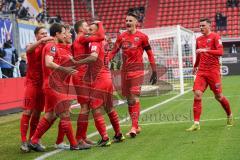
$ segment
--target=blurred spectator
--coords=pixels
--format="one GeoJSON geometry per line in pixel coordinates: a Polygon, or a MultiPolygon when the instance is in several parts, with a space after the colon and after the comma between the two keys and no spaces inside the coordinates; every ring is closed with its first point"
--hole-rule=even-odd
{"type": "Polygon", "coordinates": [[[112,40],[110,36],[106,36],[105,38],[105,42],[106,42],[104,46],[105,51],[107,52],[112,50],[114,46],[114,42],[113,44],[112,40]]]}
{"type": "Polygon", "coordinates": [[[22,53],[24,54],[21,54],[21,60],[19,65],[19,69],[20,71],[21,77],[25,77],[26,76],[27,66],[27,60],[26,53],[22,53]]]}
{"type": "Polygon", "coordinates": [[[19,19],[21,19],[28,20],[32,18],[29,12],[29,7],[26,7],[26,8],[23,6],[22,5],[17,14],[17,15],[19,19]]]}
{"type": "Polygon", "coordinates": [[[220,31],[221,30],[226,30],[227,26],[227,17],[223,14],[219,12],[217,12],[215,18],[216,26],[216,30],[220,31]]]}
{"type": "Polygon", "coordinates": [[[184,55],[189,56],[190,54],[190,47],[188,43],[189,42],[185,40],[184,49],[184,53],[183,51],[184,55]]]}
{"type": "Polygon", "coordinates": [[[232,54],[238,54],[238,50],[239,51],[235,44],[234,43],[230,49],[229,53],[232,54]]]}
{"type": "Polygon", "coordinates": [[[2,60],[0,60],[0,64],[1,70],[3,75],[9,78],[13,77],[13,71],[14,67],[11,65],[15,65],[15,64],[18,60],[18,55],[15,48],[12,45],[12,43],[9,39],[8,41],[4,43],[3,48],[1,52],[2,53],[0,58],[4,59],[2,60]]]}
{"type": "Polygon", "coordinates": [[[238,7],[239,1],[240,0],[227,0],[227,7],[232,7],[230,8],[238,7]]]}

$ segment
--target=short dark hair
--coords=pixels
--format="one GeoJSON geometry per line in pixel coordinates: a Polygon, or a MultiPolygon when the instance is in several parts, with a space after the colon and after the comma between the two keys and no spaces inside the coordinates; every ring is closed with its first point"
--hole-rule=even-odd
{"type": "Polygon", "coordinates": [[[52,37],[56,36],[57,31],[58,32],[61,33],[62,32],[62,28],[65,28],[65,26],[61,24],[57,23],[55,23],[51,25],[50,30],[50,36],[54,36],[52,37]]]}
{"type": "Polygon", "coordinates": [[[64,27],[66,30],[71,30],[71,26],[69,24],[65,24],[64,27]]]}
{"type": "Polygon", "coordinates": [[[76,33],[80,32],[78,31],[79,27],[81,27],[84,22],[87,22],[83,19],[78,21],[74,24],[74,29],[76,33]]]}
{"type": "Polygon", "coordinates": [[[210,24],[211,24],[211,20],[208,18],[200,18],[200,22],[204,22],[205,21],[210,24]]]}
{"type": "Polygon", "coordinates": [[[139,20],[139,16],[136,12],[132,11],[134,12],[129,12],[128,11],[127,16],[131,16],[137,19],[138,20],[139,20]]]}
{"type": "Polygon", "coordinates": [[[45,29],[45,27],[43,26],[39,26],[35,28],[34,33],[36,36],[38,34],[41,29],[45,29]]]}

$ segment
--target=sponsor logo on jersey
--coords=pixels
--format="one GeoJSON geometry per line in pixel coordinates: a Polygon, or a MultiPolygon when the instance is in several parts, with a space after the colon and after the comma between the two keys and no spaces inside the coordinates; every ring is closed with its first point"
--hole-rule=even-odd
{"type": "Polygon", "coordinates": [[[122,48],[125,49],[131,48],[132,47],[132,43],[129,41],[124,41],[122,44],[122,48]]]}

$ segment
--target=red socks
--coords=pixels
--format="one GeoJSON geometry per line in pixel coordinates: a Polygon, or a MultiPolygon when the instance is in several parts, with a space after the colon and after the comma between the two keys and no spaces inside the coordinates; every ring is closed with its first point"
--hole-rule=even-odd
{"type": "Polygon", "coordinates": [[[106,130],[106,126],[104,118],[101,113],[94,113],[93,116],[94,117],[95,125],[97,129],[103,140],[107,140],[108,139],[108,135],[106,130]]]}
{"type": "Polygon", "coordinates": [[[41,115],[37,116],[32,115],[31,117],[30,124],[30,131],[29,138],[30,140],[33,135],[36,129],[39,122],[40,116],[41,115]]]}
{"type": "Polygon", "coordinates": [[[229,102],[226,98],[227,97],[223,97],[221,101],[219,101],[221,104],[227,115],[228,116],[232,115],[231,114],[231,110],[229,102]]]}
{"type": "Polygon", "coordinates": [[[27,140],[27,136],[26,138],[27,134],[27,133],[29,125],[30,115],[22,114],[22,116],[20,122],[20,126],[21,138],[22,142],[26,142],[27,140]]]}
{"type": "Polygon", "coordinates": [[[201,114],[202,108],[202,100],[200,99],[201,100],[195,99],[194,98],[193,109],[194,117],[194,121],[195,121],[199,122],[201,114]]]}
{"type": "Polygon", "coordinates": [[[114,110],[109,113],[108,114],[109,118],[115,132],[115,135],[119,135],[121,133],[120,128],[120,126],[117,112],[114,110]]]}
{"type": "Polygon", "coordinates": [[[61,128],[61,124],[59,121],[58,130],[58,136],[57,137],[56,144],[59,144],[63,142],[65,134],[62,127],[61,128]]]}
{"type": "Polygon", "coordinates": [[[137,102],[133,105],[129,105],[128,109],[129,111],[130,116],[132,121],[132,127],[136,128],[137,130],[138,126],[138,122],[140,114],[140,104],[141,103],[137,102]]]}
{"type": "Polygon", "coordinates": [[[37,144],[39,140],[46,131],[51,127],[55,120],[55,118],[50,124],[50,121],[49,123],[45,117],[43,117],[40,121],[36,129],[34,134],[31,139],[31,141],[33,144],[37,144]]]}
{"type": "Polygon", "coordinates": [[[88,122],[88,114],[82,114],[80,113],[78,117],[77,126],[76,138],[79,142],[79,140],[83,140],[87,138],[87,134],[88,122]]]}
{"type": "Polygon", "coordinates": [[[77,146],[77,144],[76,140],[74,136],[73,130],[71,122],[70,117],[64,117],[66,118],[62,118],[60,121],[60,129],[61,127],[63,131],[66,135],[69,141],[71,146],[77,146]]]}

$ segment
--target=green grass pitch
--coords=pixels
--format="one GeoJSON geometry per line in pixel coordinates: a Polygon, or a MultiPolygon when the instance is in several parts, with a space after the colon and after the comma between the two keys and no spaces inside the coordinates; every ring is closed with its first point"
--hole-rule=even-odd
{"type": "MultiPolygon", "coordinates": [[[[213,160],[238,160],[240,156],[239,148],[240,144],[240,124],[239,120],[240,114],[239,110],[240,102],[240,76],[223,77],[223,93],[229,99],[235,119],[234,127],[227,127],[225,114],[219,103],[214,98],[212,92],[208,89],[204,95],[203,100],[203,113],[201,119],[201,130],[196,132],[189,133],[184,130],[192,125],[192,108],[193,94],[190,92],[141,115],[140,119],[140,123],[142,127],[142,133],[133,139],[127,139],[123,143],[113,144],[109,147],[105,148],[96,147],[89,150],[81,151],[63,151],[46,158],[50,160],[73,160],[77,159],[82,160],[94,160],[98,159],[109,160],[143,160],[147,159],[152,160],[213,160]]],[[[34,152],[22,154],[19,149],[20,143],[20,133],[19,128],[20,118],[20,114],[15,114],[7,116],[0,117],[0,160],[27,160],[36,158],[44,154],[34,152]]],[[[42,139],[42,143],[47,146],[47,152],[54,151],[53,146],[56,140],[58,120],[53,127],[47,132],[42,139]]],[[[141,99],[142,110],[168,99],[176,95],[164,95],[157,97],[145,97],[141,99]]],[[[121,119],[126,118],[127,109],[126,105],[117,108],[121,119]]],[[[122,124],[122,130],[125,134],[129,129],[130,122],[128,121],[122,124]]],[[[88,134],[92,133],[96,131],[92,121],[89,124],[88,134]]],[[[111,128],[108,132],[110,137],[114,136],[111,128]]],[[[98,140],[100,136],[93,136],[92,140],[98,140]]],[[[73,117],[73,127],[77,126],[73,117]]]]}

